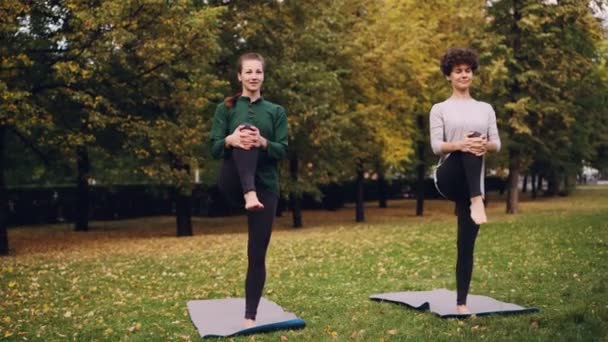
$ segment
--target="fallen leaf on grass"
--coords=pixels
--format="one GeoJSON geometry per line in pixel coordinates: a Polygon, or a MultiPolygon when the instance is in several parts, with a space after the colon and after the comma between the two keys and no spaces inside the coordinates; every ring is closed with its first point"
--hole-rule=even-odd
{"type": "Polygon", "coordinates": [[[530,324],[532,328],[537,328],[535,329],[539,328],[540,324],[541,323],[537,320],[531,320],[531,323],[530,324]]]}
{"type": "Polygon", "coordinates": [[[136,323],[127,329],[130,333],[134,333],[135,332],[140,331],[142,326],[141,323],[136,323]]]}
{"type": "Polygon", "coordinates": [[[360,331],[355,331],[351,334],[351,338],[354,339],[363,338],[364,334],[365,334],[365,330],[358,330],[360,331]]]}

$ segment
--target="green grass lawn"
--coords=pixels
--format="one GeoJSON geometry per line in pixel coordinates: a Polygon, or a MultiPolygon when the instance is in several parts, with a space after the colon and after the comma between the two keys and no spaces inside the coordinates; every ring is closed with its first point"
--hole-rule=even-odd
{"type": "MultiPolygon", "coordinates": [[[[425,218],[412,216],[414,203],[408,200],[389,202],[389,209],[379,209],[369,202],[366,224],[355,224],[353,208],[346,208],[336,212],[304,212],[305,229],[289,229],[289,215],[278,219],[269,252],[265,296],[304,319],[308,325],[303,330],[278,332],[230,339],[236,341],[328,341],[516,340],[608,340],[608,187],[586,187],[569,197],[522,202],[520,215],[504,215],[504,203],[492,199],[489,209],[490,224],[482,226],[476,248],[476,261],[471,292],[522,305],[540,307],[540,313],[524,315],[481,317],[464,320],[441,319],[428,312],[418,312],[394,304],[373,302],[368,299],[369,294],[409,290],[454,289],[455,239],[455,217],[451,215],[452,207],[445,201],[427,201],[425,218]]],[[[68,225],[12,228],[8,231],[13,255],[0,259],[0,339],[38,341],[169,341],[198,340],[199,336],[187,314],[187,300],[243,296],[246,239],[243,217],[195,219],[195,237],[175,238],[173,218],[162,217],[127,221],[94,222],[89,233],[74,233],[68,225]]]]}

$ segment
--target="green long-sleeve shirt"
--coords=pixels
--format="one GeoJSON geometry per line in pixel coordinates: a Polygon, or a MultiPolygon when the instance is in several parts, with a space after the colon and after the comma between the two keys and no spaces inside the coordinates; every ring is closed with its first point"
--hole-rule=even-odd
{"type": "Polygon", "coordinates": [[[248,97],[242,96],[237,99],[234,108],[227,108],[223,102],[217,106],[213,120],[210,136],[210,146],[212,156],[217,159],[228,157],[231,149],[225,147],[225,138],[233,132],[240,125],[244,123],[250,123],[258,128],[262,137],[266,138],[268,143],[266,149],[260,149],[255,178],[256,188],[272,191],[275,195],[279,193],[279,184],[277,163],[286,156],[288,141],[288,127],[287,118],[283,107],[260,98],[252,103],[248,97]]]}

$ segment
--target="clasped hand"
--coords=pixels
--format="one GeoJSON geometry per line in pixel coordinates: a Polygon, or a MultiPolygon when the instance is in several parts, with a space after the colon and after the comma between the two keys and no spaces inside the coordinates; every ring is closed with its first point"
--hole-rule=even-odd
{"type": "Polygon", "coordinates": [[[468,136],[472,133],[468,133],[461,142],[461,146],[460,150],[463,152],[468,152],[473,154],[477,156],[483,156],[487,151],[487,138],[484,134],[478,137],[474,137],[468,136]]]}
{"type": "Polygon", "coordinates": [[[248,150],[252,148],[265,148],[267,144],[266,139],[260,135],[259,129],[253,126],[240,125],[235,129],[233,133],[226,137],[226,145],[243,149],[248,150]]]}

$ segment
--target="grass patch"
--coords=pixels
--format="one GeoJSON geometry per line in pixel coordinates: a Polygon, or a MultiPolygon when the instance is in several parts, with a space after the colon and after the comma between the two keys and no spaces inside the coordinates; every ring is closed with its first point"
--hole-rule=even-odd
{"type": "MultiPolygon", "coordinates": [[[[288,213],[277,221],[268,257],[268,275],[265,296],[307,321],[307,327],[303,330],[255,335],[254,341],[276,341],[286,337],[290,341],[359,340],[363,341],[478,340],[602,340],[608,332],[608,187],[582,189],[569,197],[522,202],[520,215],[505,215],[502,201],[492,200],[489,210],[490,223],[482,227],[476,248],[476,261],[471,292],[526,306],[541,307],[540,314],[491,317],[463,320],[442,320],[433,315],[367,299],[370,294],[394,291],[454,288],[455,240],[455,221],[450,204],[443,201],[427,201],[424,218],[414,217],[414,201],[394,201],[387,210],[368,203],[366,224],[355,224],[353,208],[347,208],[334,212],[304,212],[306,228],[292,231],[288,213]]],[[[187,314],[186,301],[195,299],[243,296],[246,239],[243,217],[195,219],[195,237],[175,238],[173,218],[160,217],[117,222],[94,222],[90,232],[76,234],[66,225],[15,228],[8,231],[14,255],[0,259],[0,339],[39,341],[178,341],[199,340],[198,335],[187,314]]],[[[239,337],[233,341],[249,341],[253,337],[239,337]]]]}

